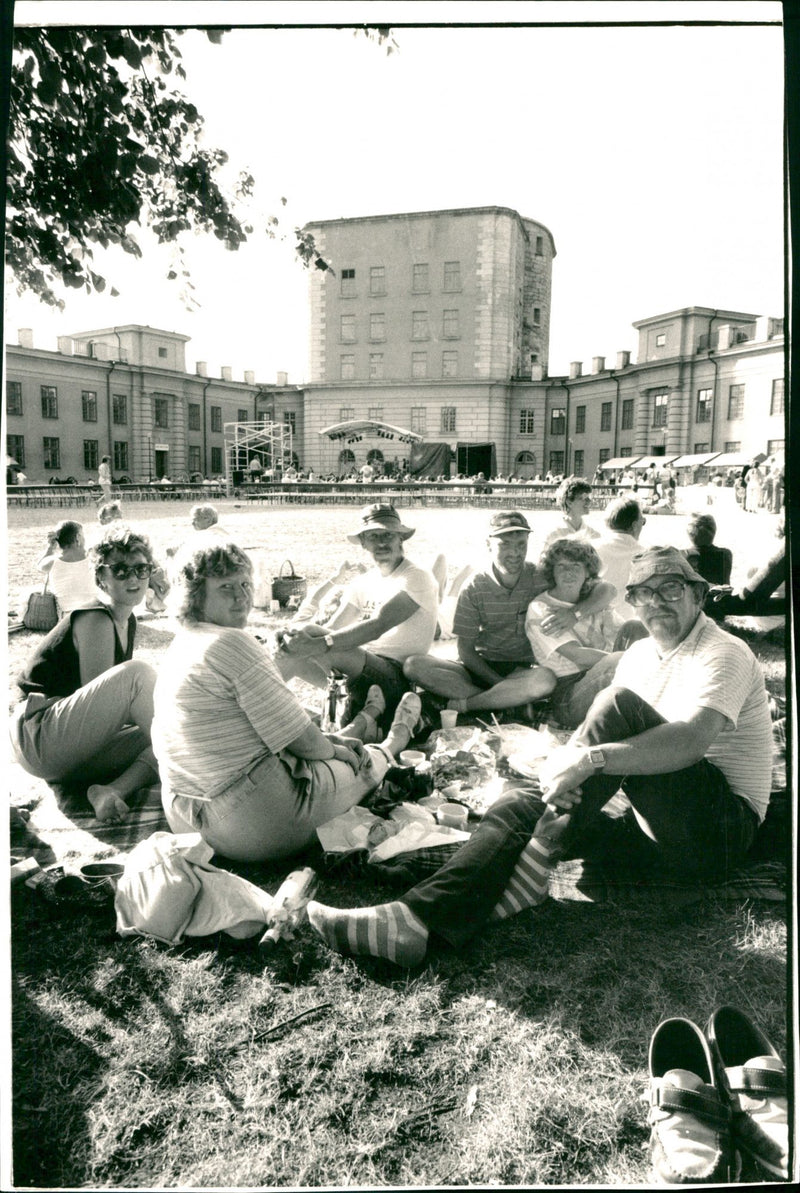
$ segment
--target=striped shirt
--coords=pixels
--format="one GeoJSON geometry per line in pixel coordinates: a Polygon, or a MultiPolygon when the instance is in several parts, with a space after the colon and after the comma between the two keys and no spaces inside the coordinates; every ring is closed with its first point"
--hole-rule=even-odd
{"type": "Polygon", "coordinates": [[[164,800],[180,795],[208,801],[268,753],[277,753],[303,732],[311,721],[280,676],[267,651],[246,631],[204,623],[180,629],[165,654],[155,687],[152,744],[158,760],[164,800]]]}
{"type": "Polygon", "coordinates": [[[702,708],[714,709],[726,718],[726,725],[704,755],[723,772],[732,791],[747,802],[763,821],[769,801],[773,745],[771,722],[763,674],[755,656],[745,643],[725,632],[701,612],[694,626],[679,645],[661,657],[651,636],[636,642],[625,651],[616,670],[614,683],[636,692],[670,722],[683,721],[702,708]]]}
{"type": "Polygon", "coordinates": [[[489,661],[516,662],[529,665],[533,663],[533,653],[524,627],[528,605],[546,589],[548,582],[533,563],[526,562],[514,587],[510,589],[502,586],[493,566],[488,570],[477,572],[468,578],[460,592],[453,622],[453,633],[458,638],[462,637],[473,644],[477,652],[489,661]]]}

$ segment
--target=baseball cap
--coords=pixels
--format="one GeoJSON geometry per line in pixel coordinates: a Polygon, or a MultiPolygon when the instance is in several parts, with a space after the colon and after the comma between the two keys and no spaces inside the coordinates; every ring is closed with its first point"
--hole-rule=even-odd
{"type": "Polygon", "coordinates": [[[690,582],[702,584],[707,591],[709,584],[692,566],[685,555],[675,547],[655,547],[646,548],[632,557],[627,585],[628,590],[651,579],[655,576],[664,574],[677,575],[690,582]]]}
{"type": "Polygon", "coordinates": [[[501,511],[492,515],[489,521],[488,537],[497,537],[517,531],[523,531],[531,534],[531,529],[524,515],[518,509],[510,511],[501,511]]]}

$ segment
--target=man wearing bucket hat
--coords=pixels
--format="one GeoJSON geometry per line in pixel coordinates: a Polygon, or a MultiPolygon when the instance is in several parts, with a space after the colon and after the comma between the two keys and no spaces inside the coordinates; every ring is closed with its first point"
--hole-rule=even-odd
{"type": "Polygon", "coordinates": [[[438,611],[438,586],[433,574],[406,559],[403,545],[416,531],[404,525],[396,509],[390,503],[376,503],[363,507],[357,528],[347,536],[349,542],[359,545],[373,558],[374,566],[355,578],[344,591],[339,610],[325,627],[311,622],[285,638],[282,647],[291,656],[314,659],[329,672],[335,670],[345,674],[350,697],[343,715],[349,719],[364,705],[370,688],[376,684],[383,694],[386,709],[375,711],[379,729],[387,728],[397,703],[410,686],[403,673],[403,662],[412,654],[427,653],[433,643],[438,611]]]}
{"type": "Polygon", "coordinates": [[[718,879],[742,862],[766,813],[771,783],[772,731],[763,674],[755,656],[744,642],[724,632],[702,612],[708,585],[680,551],[672,547],[651,547],[633,557],[625,595],[649,633],[622,654],[611,686],[600,692],[569,742],[552,753],[538,772],[546,802],[571,812],[571,822],[561,842],[566,854],[646,867],[658,866],[687,878],[718,879]],[[631,804],[630,812],[614,821],[600,811],[621,786],[631,804]]]}
{"type": "MultiPolygon", "coordinates": [[[[550,581],[535,565],[526,561],[531,527],[520,510],[503,510],[490,515],[487,539],[489,566],[472,574],[461,589],[453,621],[453,634],[457,638],[458,662],[414,654],[403,667],[408,679],[436,695],[449,698],[449,707],[465,712],[508,709],[547,697],[556,684],[552,671],[537,666],[524,628],[528,606],[548,588],[550,581]]],[[[545,632],[567,630],[581,617],[606,607],[617,592],[612,585],[600,582],[590,595],[570,609],[555,610],[541,625],[545,632]]]]}

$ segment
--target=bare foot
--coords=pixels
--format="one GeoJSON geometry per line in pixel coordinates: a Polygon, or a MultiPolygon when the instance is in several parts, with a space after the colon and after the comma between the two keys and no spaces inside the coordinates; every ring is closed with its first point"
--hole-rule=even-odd
{"type": "Polygon", "coordinates": [[[95,812],[96,818],[101,821],[117,823],[124,819],[130,812],[129,806],[113,787],[96,784],[91,786],[87,790],[87,797],[95,812]]]}

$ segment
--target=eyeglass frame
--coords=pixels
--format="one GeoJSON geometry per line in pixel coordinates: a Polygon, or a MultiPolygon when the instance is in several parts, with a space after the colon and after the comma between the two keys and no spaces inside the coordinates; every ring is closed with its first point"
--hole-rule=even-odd
{"type": "Polygon", "coordinates": [[[656,595],[665,603],[673,604],[681,600],[687,588],[691,587],[691,583],[678,577],[655,588],[642,584],[629,589],[626,594],[626,600],[633,608],[645,607],[652,604],[656,595]],[[648,592],[650,596],[643,601],[636,601],[636,593],[648,592]],[[679,587],[677,595],[667,597],[665,589],[679,587]]]}
{"type": "Polygon", "coordinates": [[[110,564],[102,564],[103,568],[110,571],[114,578],[121,581],[127,580],[129,577],[134,576],[138,579],[143,579],[150,576],[155,569],[155,565],[148,563],[143,563],[131,565],[127,565],[121,562],[110,564]]]}

